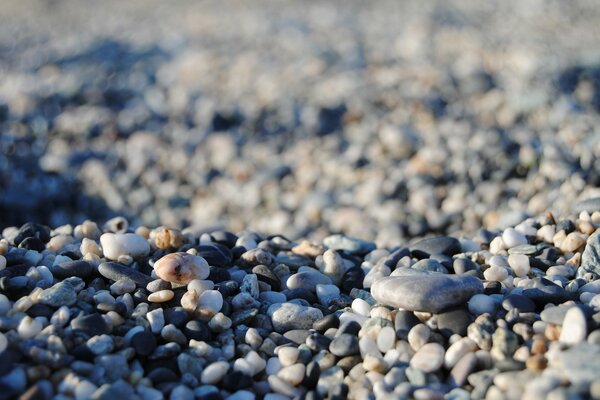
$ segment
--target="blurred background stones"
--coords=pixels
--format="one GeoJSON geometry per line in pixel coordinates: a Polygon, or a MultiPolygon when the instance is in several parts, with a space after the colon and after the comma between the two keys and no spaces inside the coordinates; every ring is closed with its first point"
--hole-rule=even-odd
{"type": "Polygon", "coordinates": [[[0,9],[0,227],[35,221],[55,226],[123,214],[135,225],[186,227],[224,226],[236,232],[247,227],[260,231],[319,239],[339,232],[376,241],[381,247],[431,233],[472,233],[480,227],[506,226],[548,209],[560,213],[570,211],[577,201],[599,196],[600,172],[600,50],[598,46],[600,10],[593,1],[557,2],[544,1],[484,3],[476,1],[402,2],[269,2],[122,1],[84,2],[55,0],[7,2],[0,9]]]}

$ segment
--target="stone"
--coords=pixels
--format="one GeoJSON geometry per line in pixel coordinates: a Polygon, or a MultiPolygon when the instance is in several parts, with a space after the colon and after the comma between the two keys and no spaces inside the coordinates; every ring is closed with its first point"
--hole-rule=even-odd
{"type": "Polygon", "coordinates": [[[530,270],[530,266],[529,257],[523,254],[510,254],[508,257],[508,264],[512,269],[515,276],[519,277],[523,277],[527,275],[530,270]]]}
{"type": "Polygon", "coordinates": [[[257,275],[253,274],[246,274],[244,277],[240,286],[240,291],[250,294],[254,299],[258,299],[260,292],[258,282],[257,275]]]}
{"type": "Polygon", "coordinates": [[[291,290],[296,289],[304,289],[315,293],[317,284],[324,284],[328,285],[333,283],[330,278],[316,270],[305,270],[292,275],[289,277],[286,283],[287,288],[291,290]]]}
{"type": "MultiPolygon", "coordinates": [[[[476,369],[478,361],[475,353],[469,352],[462,357],[454,366],[451,370],[449,376],[448,381],[451,386],[463,386],[467,381],[468,376],[476,369]]],[[[466,397],[470,399],[470,396],[466,397]]]]}
{"type": "Polygon", "coordinates": [[[153,353],[157,346],[157,342],[155,336],[151,333],[145,330],[137,333],[132,336],[130,341],[131,347],[135,350],[137,355],[143,356],[147,356],[153,353]]]}
{"type": "Polygon", "coordinates": [[[78,317],[72,320],[70,325],[72,329],[77,330],[81,330],[91,336],[106,334],[110,332],[110,328],[103,317],[97,313],[87,315],[78,317]]]}
{"type": "Polygon", "coordinates": [[[466,309],[458,308],[457,309],[449,310],[442,312],[437,315],[437,328],[440,333],[447,337],[457,334],[461,336],[465,336],[467,332],[467,328],[473,319],[470,313],[466,309]]]}
{"type": "Polygon", "coordinates": [[[204,384],[215,384],[222,380],[229,368],[229,364],[225,361],[216,361],[206,367],[203,371],[201,375],[201,382],[204,384]]]}
{"type": "Polygon", "coordinates": [[[221,244],[216,243],[214,244],[202,244],[196,247],[198,255],[205,259],[210,266],[214,266],[224,268],[229,267],[232,261],[233,256],[230,249],[225,246],[221,244]]]}
{"type": "Polygon", "coordinates": [[[426,324],[419,323],[414,326],[408,333],[407,338],[408,342],[414,351],[418,351],[422,347],[428,342],[431,335],[431,330],[426,324]]]}
{"type": "Polygon", "coordinates": [[[210,271],[209,265],[204,258],[187,253],[179,252],[168,254],[155,262],[154,266],[154,270],[157,276],[165,281],[180,284],[186,284],[195,279],[202,280],[208,278],[210,271]]]}
{"type": "Polygon", "coordinates": [[[570,307],[566,313],[563,323],[559,341],[562,343],[569,345],[574,345],[585,341],[587,334],[587,323],[586,316],[580,307],[570,307]]]}
{"type": "Polygon", "coordinates": [[[586,245],[581,257],[581,271],[578,270],[578,277],[583,275],[582,271],[585,272],[590,272],[597,275],[600,275],[600,232],[596,232],[589,237],[586,245]]]}
{"type": "Polygon", "coordinates": [[[305,364],[298,363],[293,365],[284,367],[278,371],[277,376],[288,383],[294,386],[297,386],[303,381],[306,369],[305,364]]]}
{"type": "Polygon", "coordinates": [[[423,239],[413,244],[410,248],[411,253],[418,258],[425,258],[431,255],[444,254],[442,255],[452,256],[461,252],[463,250],[459,240],[455,238],[446,236],[436,237],[423,239]]]}
{"type": "Polygon", "coordinates": [[[104,233],[100,238],[100,242],[102,247],[104,256],[110,260],[116,260],[121,256],[129,256],[135,259],[146,256],[150,253],[150,246],[145,238],[139,235],[131,233],[104,233]]]}
{"type": "Polygon", "coordinates": [[[532,300],[525,296],[517,294],[511,294],[504,298],[502,302],[502,306],[505,310],[509,311],[515,309],[520,312],[525,313],[534,312],[536,309],[536,305],[532,300]]]}
{"type": "Polygon", "coordinates": [[[75,304],[77,301],[77,293],[74,287],[69,283],[65,281],[56,284],[49,288],[42,291],[37,299],[40,303],[49,305],[55,307],[59,307],[64,305],[69,306],[75,304]]]}
{"type": "Polygon", "coordinates": [[[91,264],[85,261],[78,260],[76,261],[70,261],[66,262],[56,265],[51,266],[50,270],[55,278],[60,279],[70,278],[68,277],[75,276],[84,279],[90,276],[93,270],[93,268],[91,264]]]}
{"type": "Polygon", "coordinates": [[[282,333],[289,330],[296,329],[307,329],[311,328],[313,323],[323,317],[323,313],[318,309],[288,302],[284,303],[277,303],[270,306],[267,311],[267,314],[271,319],[274,329],[278,332],[282,333]]]}
{"type": "Polygon", "coordinates": [[[507,248],[515,247],[521,245],[528,244],[527,238],[522,233],[518,231],[513,228],[508,228],[504,230],[502,235],[502,239],[507,248]]]}
{"type": "Polygon", "coordinates": [[[357,337],[351,334],[343,333],[342,335],[336,336],[330,344],[329,349],[331,353],[339,357],[344,357],[354,355],[359,353],[359,342],[357,337]]]}
{"type": "Polygon", "coordinates": [[[445,349],[439,343],[428,343],[421,347],[410,360],[410,366],[414,368],[418,369],[427,373],[434,372],[440,369],[444,362],[445,349]]]}
{"type": "Polygon", "coordinates": [[[277,291],[281,290],[281,285],[279,277],[268,267],[265,265],[258,265],[252,268],[252,273],[256,275],[258,280],[266,283],[270,285],[272,290],[277,291]]]}
{"type": "Polygon", "coordinates": [[[107,354],[113,351],[114,347],[114,343],[112,337],[106,334],[94,336],[87,341],[87,347],[96,355],[100,355],[107,354]]]}
{"type": "Polygon", "coordinates": [[[221,310],[223,306],[223,297],[219,291],[215,290],[207,290],[202,292],[198,298],[198,307],[202,310],[206,310],[210,313],[215,314],[221,310]]]}
{"type": "Polygon", "coordinates": [[[322,305],[327,306],[334,301],[340,297],[340,292],[339,288],[335,285],[330,285],[316,284],[316,294],[319,301],[322,305]]]}
{"type": "Polygon", "coordinates": [[[486,313],[494,315],[498,307],[497,302],[490,296],[483,294],[477,294],[472,296],[468,303],[468,308],[470,313],[477,316],[486,313]]]}
{"type": "Polygon", "coordinates": [[[536,305],[541,306],[550,303],[558,304],[569,300],[570,296],[563,288],[544,278],[537,277],[535,278],[529,279],[523,287],[522,294],[532,300],[536,305]]]}
{"type": "Polygon", "coordinates": [[[152,278],[145,274],[119,263],[113,262],[102,262],[98,267],[98,272],[103,276],[108,279],[115,281],[119,281],[121,279],[127,278],[135,282],[138,286],[142,287],[146,287],[152,280],[152,278]]]}
{"type": "Polygon", "coordinates": [[[325,275],[330,278],[334,285],[340,285],[345,271],[344,270],[343,260],[337,252],[331,249],[329,249],[323,254],[322,258],[322,262],[320,266],[320,271],[325,275]]]}
{"type": "Polygon", "coordinates": [[[173,299],[174,297],[174,292],[171,290],[162,290],[152,293],[148,296],[148,300],[149,302],[158,303],[162,303],[167,302],[173,299]]]}
{"type": "Polygon", "coordinates": [[[419,311],[436,313],[453,306],[465,303],[474,295],[483,292],[483,285],[479,279],[466,275],[455,276],[439,274],[440,275],[420,275],[391,277],[383,278],[375,282],[371,290],[372,295],[379,303],[390,306],[410,311],[419,311]]]}

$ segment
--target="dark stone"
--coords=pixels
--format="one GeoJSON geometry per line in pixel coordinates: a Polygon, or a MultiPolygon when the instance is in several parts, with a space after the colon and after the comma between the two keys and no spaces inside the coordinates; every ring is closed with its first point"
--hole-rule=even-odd
{"type": "Polygon", "coordinates": [[[172,289],[172,286],[170,282],[165,281],[161,279],[156,279],[149,282],[146,286],[146,290],[153,293],[162,290],[168,290],[172,289]]]}
{"type": "Polygon", "coordinates": [[[49,400],[54,396],[54,391],[52,385],[49,381],[45,380],[40,380],[23,393],[19,398],[19,400],[49,400]]]}
{"type": "Polygon", "coordinates": [[[0,376],[5,375],[10,372],[21,359],[23,354],[10,348],[7,348],[4,352],[0,353],[0,376]]]}
{"type": "Polygon", "coordinates": [[[198,254],[206,260],[210,266],[225,267],[231,266],[232,259],[232,255],[231,250],[227,247],[220,244],[216,243],[214,244],[200,245],[196,247],[198,254]]]}
{"type": "Polygon", "coordinates": [[[210,234],[213,241],[223,245],[231,249],[236,246],[235,245],[239,237],[230,232],[226,231],[215,231],[210,234]]]}
{"type": "Polygon", "coordinates": [[[508,311],[515,309],[523,313],[527,313],[536,311],[536,306],[534,302],[529,298],[525,296],[517,294],[512,294],[506,297],[505,297],[502,303],[503,308],[508,311]]]}
{"type": "Polygon", "coordinates": [[[437,314],[438,331],[447,337],[457,334],[461,336],[466,336],[468,326],[472,321],[472,315],[465,309],[460,308],[437,314]]]}
{"type": "Polygon", "coordinates": [[[359,267],[352,267],[347,270],[343,275],[341,287],[342,291],[348,293],[354,288],[363,289],[363,282],[365,275],[363,270],[359,267]]]}
{"type": "Polygon", "coordinates": [[[359,353],[359,345],[358,338],[352,334],[344,333],[340,335],[335,337],[330,344],[329,351],[333,354],[339,357],[344,357],[354,355],[359,353]]]}
{"type": "Polygon", "coordinates": [[[342,334],[349,334],[355,336],[357,336],[359,331],[361,330],[361,326],[358,322],[354,321],[348,321],[340,326],[337,332],[336,331],[336,336],[338,336],[342,334]]]}
{"type": "Polygon", "coordinates": [[[456,238],[445,236],[436,237],[423,239],[413,244],[410,248],[411,253],[414,257],[422,259],[422,258],[426,258],[433,254],[443,254],[448,256],[452,256],[461,252],[462,248],[460,243],[456,238]]]}
{"type": "Polygon", "coordinates": [[[130,342],[131,346],[136,352],[139,356],[147,356],[151,354],[155,350],[157,346],[157,342],[155,336],[151,332],[147,331],[142,331],[137,333],[132,337],[130,342]]]}
{"type": "Polygon", "coordinates": [[[306,340],[311,333],[311,332],[307,330],[297,329],[293,329],[295,330],[290,330],[284,333],[283,336],[290,341],[298,345],[305,343],[306,340]]]}
{"type": "Polygon", "coordinates": [[[104,262],[99,265],[98,270],[99,273],[106,278],[111,280],[116,281],[123,278],[128,278],[132,280],[139,286],[145,288],[153,279],[149,276],[124,265],[116,262],[104,262]]]}
{"type": "Polygon", "coordinates": [[[212,280],[214,283],[218,283],[226,281],[230,281],[231,277],[230,273],[225,269],[218,267],[214,266],[210,266],[210,271],[209,275],[208,280],[212,280]]]}
{"type": "Polygon", "coordinates": [[[529,280],[524,287],[522,294],[532,300],[536,305],[541,306],[550,303],[557,304],[562,303],[570,299],[570,295],[566,291],[566,290],[545,278],[536,277],[529,280]]]}
{"type": "Polygon", "coordinates": [[[413,312],[403,310],[399,310],[396,315],[394,323],[394,329],[395,327],[397,337],[403,340],[407,340],[408,336],[408,332],[416,325],[420,323],[420,320],[415,316],[413,312]]]}
{"type": "Polygon", "coordinates": [[[77,317],[71,321],[71,327],[74,329],[78,329],[83,331],[91,336],[106,334],[110,333],[110,328],[107,324],[103,317],[99,313],[95,313],[89,315],[77,317]]]}
{"type": "Polygon", "coordinates": [[[558,222],[557,221],[556,228],[556,232],[558,232],[562,230],[564,230],[567,234],[573,232],[576,228],[575,224],[572,220],[568,219],[566,219],[558,222]]]}
{"type": "Polygon", "coordinates": [[[16,235],[14,241],[15,246],[19,246],[25,239],[30,238],[35,238],[39,239],[43,244],[47,243],[50,239],[50,235],[51,231],[49,227],[40,224],[30,223],[26,223],[21,226],[16,235]]]}
{"type": "Polygon", "coordinates": [[[234,392],[241,389],[250,388],[254,382],[252,377],[239,371],[233,371],[233,372],[226,374],[222,381],[222,385],[230,392],[234,392]]]}
{"type": "Polygon", "coordinates": [[[238,292],[239,288],[239,284],[234,281],[228,280],[219,283],[215,285],[215,290],[217,290],[221,293],[224,298],[235,295],[238,292]]]}
{"type": "Polygon", "coordinates": [[[331,328],[338,328],[340,322],[338,316],[333,313],[328,315],[327,315],[320,319],[314,322],[312,328],[322,333],[331,328]]]}
{"type": "Polygon", "coordinates": [[[236,246],[231,249],[232,253],[232,256],[234,260],[239,259],[247,250],[245,247],[241,246],[236,246]]]}
{"type": "Polygon", "coordinates": [[[314,352],[318,352],[322,350],[327,350],[331,343],[331,339],[320,334],[316,332],[312,332],[307,338],[305,342],[308,348],[314,352]]]}
{"type": "Polygon", "coordinates": [[[298,289],[287,290],[283,292],[285,294],[288,301],[294,299],[303,299],[309,303],[309,304],[313,304],[318,303],[318,300],[315,293],[307,289],[297,288],[298,289]]]}
{"type": "Polygon", "coordinates": [[[183,334],[184,333],[188,339],[192,339],[200,341],[209,341],[211,338],[211,333],[209,327],[204,323],[198,320],[192,320],[187,322],[183,330],[183,334]]]}
{"type": "Polygon", "coordinates": [[[187,313],[182,307],[176,306],[178,307],[173,307],[164,309],[163,311],[166,324],[172,324],[177,327],[180,328],[185,325],[185,324],[190,319],[187,313]]]}
{"type": "Polygon", "coordinates": [[[45,243],[40,239],[36,237],[28,237],[24,239],[23,239],[18,246],[21,248],[30,250],[34,250],[40,252],[44,250],[45,248],[45,243]]]}
{"type": "Polygon", "coordinates": [[[145,376],[148,378],[156,385],[157,384],[168,382],[175,382],[179,380],[179,378],[177,374],[171,370],[163,367],[158,368],[154,369],[149,373],[145,376]]]}
{"type": "Polygon", "coordinates": [[[362,362],[362,358],[360,354],[355,354],[355,355],[343,357],[335,364],[338,366],[343,370],[346,375],[353,367],[362,362]]]}
{"type": "Polygon", "coordinates": [[[303,380],[302,385],[308,389],[313,389],[316,387],[320,374],[320,369],[319,364],[315,361],[311,361],[306,365],[305,376],[303,380]]]}
{"type": "Polygon", "coordinates": [[[489,281],[484,283],[484,294],[488,295],[501,293],[502,287],[501,283],[497,281],[489,281]]]}
{"type": "Polygon", "coordinates": [[[49,320],[51,316],[52,316],[56,309],[48,305],[40,303],[36,303],[26,311],[27,315],[28,315],[33,318],[40,317],[47,317],[49,320]]]}
{"type": "Polygon", "coordinates": [[[274,291],[279,291],[281,288],[280,280],[278,276],[268,267],[264,265],[257,265],[252,269],[252,273],[257,274],[257,279],[266,283],[269,284],[274,291]]]}
{"type": "Polygon", "coordinates": [[[459,275],[465,273],[469,271],[479,271],[480,269],[479,265],[471,260],[466,258],[456,258],[453,263],[453,267],[454,273],[459,275]]]}
{"type": "Polygon", "coordinates": [[[62,263],[58,265],[52,266],[50,269],[52,273],[56,278],[60,279],[64,279],[68,278],[72,276],[76,276],[84,279],[90,276],[93,271],[93,266],[86,261],[81,260],[77,261],[71,261],[62,263]]]}
{"type": "Polygon", "coordinates": [[[405,257],[410,255],[410,251],[408,248],[402,247],[401,248],[395,249],[390,255],[385,258],[384,264],[393,270],[397,265],[400,260],[405,257]]]}

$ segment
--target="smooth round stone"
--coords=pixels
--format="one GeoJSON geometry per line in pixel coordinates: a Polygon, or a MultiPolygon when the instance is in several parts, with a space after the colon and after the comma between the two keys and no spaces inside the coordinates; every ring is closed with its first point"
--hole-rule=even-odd
{"type": "Polygon", "coordinates": [[[76,276],[82,278],[87,278],[92,273],[93,269],[92,265],[85,261],[80,260],[76,261],[70,261],[66,262],[56,265],[51,266],[50,269],[52,275],[58,279],[64,279],[68,278],[72,276],[76,276]]]}
{"type": "Polygon", "coordinates": [[[270,306],[267,311],[267,314],[271,319],[274,329],[278,332],[282,333],[289,330],[296,329],[310,329],[313,323],[323,317],[321,310],[314,308],[288,302],[284,303],[277,303],[270,306]]]}
{"type": "Polygon", "coordinates": [[[215,384],[219,382],[224,377],[227,372],[229,368],[229,363],[225,361],[216,361],[206,367],[203,371],[201,375],[201,382],[204,384],[215,384]]]}
{"type": "Polygon", "coordinates": [[[315,271],[305,271],[299,272],[290,276],[286,283],[287,288],[291,290],[296,289],[303,289],[315,292],[317,284],[329,285],[332,284],[331,279],[327,276],[323,274],[318,271],[314,270],[315,271]]]}
{"type": "Polygon", "coordinates": [[[354,355],[359,353],[359,342],[357,337],[350,334],[344,333],[334,338],[329,347],[330,352],[335,355],[339,357],[344,357],[354,355]]]}
{"type": "Polygon", "coordinates": [[[114,295],[121,295],[135,291],[136,287],[136,283],[132,280],[128,278],[121,278],[110,286],[111,293],[114,295]]]}
{"type": "Polygon", "coordinates": [[[211,335],[208,326],[204,323],[200,321],[196,320],[192,320],[187,322],[183,330],[184,333],[188,338],[200,341],[204,341],[209,340],[211,335]]]}
{"type": "Polygon", "coordinates": [[[323,333],[324,332],[331,328],[337,328],[340,323],[339,317],[333,313],[328,315],[327,315],[320,319],[315,321],[312,326],[312,328],[319,332],[323,333]]]}
{"type": "Polygon", "coordinates": [[[423,259],[415,263],[411,268],[416,271],[437,272],[447,274],[448,270],[439,262],[433,259],[423,259]]]}
{"type": "Polygon", "coordinates": [[[526,284],[523,287],[522,294],[530,299],[538,305],[544,305],[550,303],[559,304],[569,300],[570,296],[563,288],[547,279],[537,277],[528,280],[526,284]]]}
{"type": "Polygon", "coordinates": [[[557,357],[558,365],[561,371],[573,385],[577,385],[582,388],[599,378],[600,374],[600,346],[584,342],[575,345],[570,348],[559,353],[557,357]]]}
{"type": "Polygon", "coordinates": [[[484,277],[487,281],[498,281],[500,282],[504,280],[509,276],[508,271],[506,268],[499,266],[492,266],[484,271],[483,273],[484,277]]]}
{"type": "Polygon", "coordinates": [[[150,253],[150,246],[145,238],[139,235],[131,233],[104,233],[100,238],[100,242],[102,247],[104,256],[111,260],[116,260],[121,256],[129,256],[135,259],[146,256],[150,253]]]}
{"type": "Polygon", "coordinates": [[[165,281],[161,279],[156,279],[146,284],[146,288],[150,293],[157,292],[163,290],[168,290],[172,288],[172,286],[170,282],[165,281]]]}
{"type": "Polygon", "coordinates": [[[114,343],[112,337],[106,334],[95,336],[86,341],[87,347],[96,355],[100,355],[107,354],[113,351],[114,347],[114,343]]]}
{"type": "Polygon", "coordinates": [[[188,283],[187,289],[195,291],[199,295],[205,291],[214,289],[214,285],[213,281],[209,280],[205,280],[195,279],[188,283]]]}
{"type": "Polygon", "coordinates": [[[8,346],[8,341],[4,333],[0,333],[0,354],[4,352],[8,346]]]}
{"type": "Polygon", "coordinates": [[[41,322],[28,316],[24,316],[21,320],[17,328],[17,331],[20,337],[25,340],[32,338],[39,334],[43,328],[43,326],[41,322]]]}
{"type": "Polygon", "coordinates": [[[303,381],[306,369],[305,365],[299,363],[293,365],[282,368],[277,374],[277,376],[292,385],[295,386],[299,385],[303,381]]]}
{"type": "Polygon", "coordinates": [[[157,342],[155,336],[151,333],[144,330],[133,335],[130,341],[131,346],[136,352],[136,354],[143,356],[147,356],[153,353],[157,346],[157,342]]]}
{"type": "Polygon", "coordinates": [[[281,290],[281,283],[279,278],[270,268],[265,265],[258,265],[252,268],[252,273],[256,275],[258,280],[266,283],[271,286],[272,290],[277,291],[281,290]]]}
{"type": "Polygon", "coordinates": [[[357,298],[353,300],[352,305],[352,310],[358,314],[367,317],[370,315],[371,307],[365,300],[358,298],[357,298]]]}
{"type": "Polygon", "coordinates": [[[339,299],[340,295],[340,291],[338,287],[334,285],[327,285],[317,284],[316,287],[316,294],[319,301],[322,305],[326,306],[330,304],[333,300],[339,299]]]}
{"type": "Polygon", "coordinates": [[[518,231],[513,228],[508,228],[504,230],[502,235],[502,239],[507,248],[517,247],[516,246],[528,244],[527,238],[522,233],[518,231]]]}
{"type": "Polygon", "coordinates": [[[559,341],[562,343],[569,345],[573,345],[585,341],[587,334],[587,323],[586,316],[582,310],[578,307],[571,307],[566,313],[563,323],[559,341]]]}
{"type": "Polygon", "coordinates": [[[208,278],[210,271],[209,265],[204,258],[187,253],[181,252],[177,252],[166,255],[154,263],[154,270],[157,276],[165,281],[180,284],[187,284],[194,279],[198,279],[202,280],[208,278]]]}
{"type": "Polygon", "coordinates": [[[156,334],[157,334],[161,331],[165,324],[164,315],[162,308],[158,308],[146,313],[146,317],[150,325],[151,331],[156,334]]]}
{"type": "Polygon", "coordinates": [[[374,250],[377,247],[374,243],[338,234],[337,234],[326,237],[323,241],[323,244],[332,250],[343,250],[348,252],[348,253],[361,255],[366,254],[374,250]]]}
{"type": "Polygon", "coordinates": [[[260,293],[259,298],[261,301],[269,304],[280,303],[286,302],[287,298],[283,293],[272,291],[265,291],[260,293]]]}
{"type": "Polygon", "coordinates": [[[508,257],[508,263],[510,267],[511,267],[513,271],[515,276],[519,277],[523,277],[527,275],[530,270],[530,266],[529,257],[523,254],[510,254],[508,257]]]}
{"type": "Polygon", "coordinates": [[[411,253],[418,258],[425,258],[437,254],[443,254],[448,256],[452,256],[461,252],[463,250],[459,240],[455,238],[446,236],[442,236],[440,237],[436,237],[423,239],[413,244],[410,248],[411,253]]]}
{"type": "Polygon", "coordinates": [[[295,364],[298,359],[299,355],[299,350],[295,347],[287,346],[285,347],[280,347],[277,353],[279,360],[282,366],[286,367],[295,364]]]}
{"type": "Polygon", "coordinates": [[[385,354],[394,347],[396,340],[396,334],[394,328],[390,327],[391,326],[386,326],[381,329],[377,336],[377,346],[380,351],[385,354]]]}
{"type": "Polygon", "coordinates": [[[416,325],[420,323],[420,320],[412,312],[401,310],[399,310],[396,314],[394,321],[394,325],[398,338],[405,340],[407,339],[408,332],[416,325]]]}
{"type": "Polygon", "coordinates": [[[474,352],[478,349],[477,345],[474,341],[467,337],[465,337],[452,344],[446,351],[444,362],[445,368],[450,369],[452,368],[468,353],[474,352]]]}
{"type": "Polygon", "coordinates": [[[472,315],[465,309],[459,308],[457,309],[443,312],[437,315],[437,323],[439,332],[448,338],[454,334],[457,334],[464,337],[467,333],[467,328],[472,321],[472,315]]]}
{"type": "Polygon", "coordinates": [[[217,290],[209,290],[202,292],[198,298],[198,307],[201,309],[206,309],[214,313],[218,313],[222,309],[223,305],[223,297],[221,293],[217,290]]]}
{"type": "Polygon", "coordinates": [[[486,313],[493,315],[495,314],[498,305],[496,301],[491,297],[484,294],[476,294],[469,300],[468,305],[469,312],[475,315],[480,315],[486,313]]]}
{"type": "Polygon", "coordinates": [[[196,247],[199,256],[203,257],[208,263],[210,265],[224,268],[230,266],[232,259],[232,253],[230,249],[223,245],[216,243],[214,244],[202,244],[196,247]]]}
{"type": "Polygon", "coordinates": [[[455,274],[459,275],[464,274],[470,271],[475,271],[479,270],[479,268],[478,264],[469,259],[465,258],[458,258],[454,260],[453,265],[453,269],[455,274]]]}
{"type": "Polygon", "coordinates": [[[515,309],[520,312],[525,313],[534,312],[536,309],[535,303],[525,296],[517,294],[510,294],[502,301],[502,305],[505,310],[509,311],[515,309]]]}
{"type": "Polygon", "coordinates": [[[434,372],[440,369],[444,362],[445,350],[439,343],[428,343],[421,347],[410,360],[410,366],[425,372],[428,373],[434,372]]]}
{"type": "Polygon", "coordinates": [[[174,298],[174,292],[171,290],[163,290],[156,292],[152,293],[148,296],[148,300],[149,302],[158,303],[168,302],[174,298]]]}
{"type": "Polygon", "coordinates": [[[453,306],[466,303],[473,295],[483,292],[483,285],[479,279],[466,275],[455,276],[451,275],[435,274],[437,275],[419,275],[382,278],[374,283],[371,289],[372,296],[381,304],[412,311],[419,311],[436,313],[453,306]]]}
{"type": "Polygon", "coordinates": [[[431,334],[431,330],[426,324],[419,323],[412,328],[408,333],[407,339],[409,344],[415,351],[418,350],[426,344],[429,340],[431,334]]]}
{"type": "Polygon", "coordinates": [[[322,265],[320,265],[320,272],[327,276],[332,280],[333,284],[337,285],[341,284],[342,279],[344,274],[344,268],[343,261],[341,257],[336,251],[329,249],[322,254],[322,265]]]}

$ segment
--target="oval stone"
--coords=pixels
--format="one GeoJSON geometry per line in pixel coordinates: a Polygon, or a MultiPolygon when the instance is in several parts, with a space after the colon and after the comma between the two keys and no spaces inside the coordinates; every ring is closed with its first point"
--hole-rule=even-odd
{"type": "Polygon", "coordinates": [[[166,255],[154,263],[154,268],[155,272],[158,277],[166,281],[181,284],[186,284],[195,279],[203,280],[209,276],[210,270],[208,263],[202,257],[182,252],[177,252],[166,255]]]}
{"type": "Polygon", "coordinates": [[[422,275],[400,276],[382,278],[374,283],[371,289],[371,294],[379,303],[390,306],[410,311],[417,311],[437,313],[450,307],[466,303],[474,295],[483,292],[483,286],[480,280],[474,277],[466,275],[455,276],[451,275],[437,274],[433,275],[422,275]]]}

